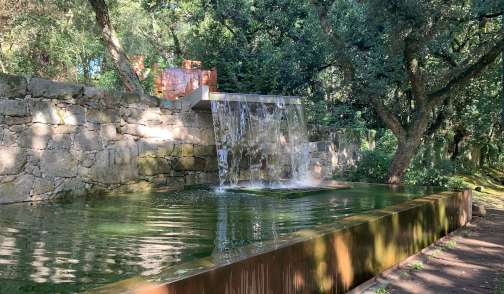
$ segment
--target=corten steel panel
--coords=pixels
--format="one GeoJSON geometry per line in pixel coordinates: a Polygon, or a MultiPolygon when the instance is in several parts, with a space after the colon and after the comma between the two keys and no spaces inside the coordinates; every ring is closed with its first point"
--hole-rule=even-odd
{"type": "Polygon", "coordinates": [[[161,78],[155,78],[156,88],[158,92],[161,92],[161,97],[167,99],[176,99],[180,97],[184,97],[190,94],[196,89],[204,85],[208,86],[211,91],[217,91],[217,74],[215,69],[208,70],[196,69],[174,68],[162,70],[159,74],[161,78]]]}
{"type": "Polygon", "coordinates": [[[138,280],[128,280],[99,289],[99,293],[163,293],[167,294],[184,293],[343,293],[417,252],[451,231],[466,224],[470,220],[472,200],[471,191],[436,194],[365,214],[348,217],[333,225],[326,225],[294,234],[290,241],[283,242],[281,245],[273,244],[264,252],[251,255],[226,264],[220,264],[211,258],[174,267],[157,277],[166,283],[158,285],[138,282],[138,280]],[[189,270],[186,276],[172,277],[184,269],[189,270]],[[188,269],[198,266],[200,268],[192,272],[188,269]]]}

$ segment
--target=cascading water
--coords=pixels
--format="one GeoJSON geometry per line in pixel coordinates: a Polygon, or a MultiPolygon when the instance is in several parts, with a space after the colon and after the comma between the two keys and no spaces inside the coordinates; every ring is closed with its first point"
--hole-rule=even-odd
{"type": "Polygon", "coordinates": [[[275,103],[271,103],[236,101],[229,101],[225,99],[221,101],[211,101],[211,106],[214,125],[220,183],[221,186],[233,186],[264,187],[273,188],[311,186],[311,177],[309,169],[310,160],[308,140],[301,105],[286,103],[285,97],[278,97],[275,103]]]}

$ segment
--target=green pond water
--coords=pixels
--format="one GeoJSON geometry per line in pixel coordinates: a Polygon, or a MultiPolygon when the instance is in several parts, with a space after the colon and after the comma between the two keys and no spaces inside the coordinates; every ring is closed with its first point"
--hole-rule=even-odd
{"type": "Polygon", "coordinates": [[[407,187],[392,189],[386,186],[361,184],[352,184],[353,188],[294,198],[234,193],[216,193],[211,190],[206,190],[93,197],[70,199],[49,202],[0,205],[0,293],[65,293],[78,292],[137,275],[152,276],[172,265],[233,250],[245,245],[261,246],[261,242],[274,239],[299,230],[333,222],[344,216],[400,203],[412,198],[434,192],[429,189],[407,187]]]}

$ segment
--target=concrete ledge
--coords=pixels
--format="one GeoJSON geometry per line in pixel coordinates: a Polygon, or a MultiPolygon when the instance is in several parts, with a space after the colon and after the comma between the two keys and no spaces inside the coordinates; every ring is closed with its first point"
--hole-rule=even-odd
{"type": "Polygon", "coordinates": [[[280,100],[277,98],[283,98],[286,104],[295,104],[299,105],[302,104],[300,97],[294,96],[267,95],[235,93],[224,93],[210,92],[208,86],[204,85],[196,90],[190,95],[181,99],[183,105],[188,108],[202,110],[210,110],[210,101],[232,101],[236,102],[259,103],[276,103],[280,100]]]}
{"type": "Polygon", "coordinates": [[[447,192],[424,197],[391,207],[345,218],[333,224],[315,227],[311,230],[303,230],[281,239],[264,244],[260,248],[252,245],[241,248],[234,254],[228,253],[202,259],[172,267],[152,279],[161,283],[154,283],[135,278],[112,284],[94,291],[94,293],[276,293],[343,293],[368,280],[379,273],[395,265],[452,231],[468,223],[471,217],[472,193],[468,190],[462,192],[447,192]]]}

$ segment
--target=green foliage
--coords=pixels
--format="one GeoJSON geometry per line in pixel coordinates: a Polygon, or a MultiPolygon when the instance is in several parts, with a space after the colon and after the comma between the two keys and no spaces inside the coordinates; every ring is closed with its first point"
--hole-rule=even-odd
{"type": "Polygon", "coordinates": [[[351,181],[361,181],[378,183],[382,183],[385,181],[387,173],[391,160],[391,155],[379,150],[366,150],[362,152],[361,158],[357,166],[354,170],[350,171],[348,176],[351,181]]]}
{"type": "MultiPolygon", "coordinates": [[[[357,130],[363,134],[376,128],[376,149],[365,145],[361,163],[348,175],[355,180],[384,181],[397,144],[397,138],[386,130],[367,99],[372,95],[378,97],[406,128],[413,127],[419,104],[412,95],[412,86],[404,64],[406,39],[421,40],[418,68],[428,91],[441,87],[453,76],[448,74],[477,59],[502,31],[502,19],[490,16],[504,9],[504,1],[439,1],[435,0],[361,1],[337,0],[326,9],[328,22],[343,48],[338,49],[333,40],[323,32],[317,13],[310,1],[286,0],[222,0],[218,1],[200,0],[108,0],[112,23],[128,56],[144,55],[146,69],[157,63],[162,67],[178,66],[183,58],[201,60],[207,68],[216,67],[221,91],[298,95],[305,97],[307,123],[357,130]],[[355,70],[353,80],[345,80],[339,61],[342,54],[349,55],[355,70]]],[[[0,13],[0,19],[7,20],[0,30],[0,70],[11,74],[29,74],[51,79],[77,82],[106,88],[119,89],[123,87],[100,36],[93,12],[87,0],[22,1],[22,6],[10,0],[0,13]]],[[[471,172],[486,166],[504,167],[504,128],[499,123],[502,88],[502,60],[497,60],[477,76],[456,89],[447,102],[430,110],[429,129],[404,178],[406,184],[456,187],[460,182],[452,175],[471,172]]],[[[152,88],[153,79],[151,75],[141,82],[147,92],[152,88]]]]}
{"type": "Polygon", "coordinates": [[[422,270],[424,269],[424,265],[423,262],[419,261],[416,261],[410,264],[409,265],[410,269],[415,270],[417,271],[422,270]]]}
{"type": "Polygon", "coordinates": [[[441,244],[442,248],[449,249],[453,249],[457,247],[457,242],[454,240],[449,240],[441,244]]]}
{"type": "Polygon", "coordinates": [[[463,177],[458,176],[454,176],[449,178],[445,186],[448,190],[455,191],[461,191],[467,187],[463,177]]]}
{"type": "Polygon", "coordinates": [[[346,177],[352,181],[364,181],[378,183],[383,183],[386,179],[389,167],[394,153],[397,146],[397,140],[390,131],[387,130],[382,133],[380,137],[376,141],[376,146],[374,149],[364,148],[362,150],[361,158],[355,169],[348,171],[346,177]]]}
{"type": "Polygon", "coordinates": [[[388,287],[381,287],[377,288],[374,292],[376,294],[390,294],[390,291],[386,288],[388,287]]]}

